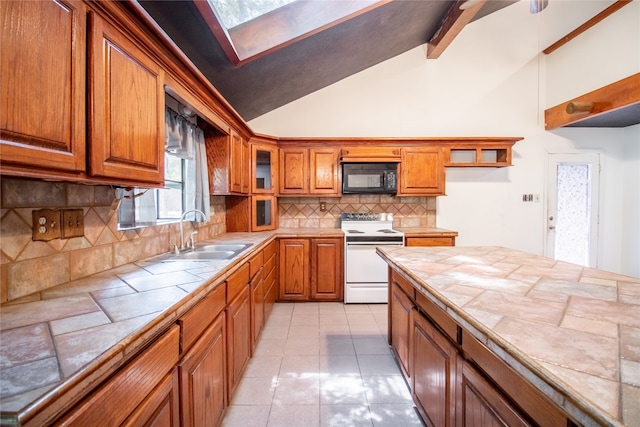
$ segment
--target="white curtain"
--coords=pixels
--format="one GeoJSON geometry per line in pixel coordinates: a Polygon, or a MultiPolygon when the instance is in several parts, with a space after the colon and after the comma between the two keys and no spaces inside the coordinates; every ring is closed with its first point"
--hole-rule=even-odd
{"type": "MultiPolygon", "coordinates": [[[[186,160],[185,165],[185,174],[186,210],[197,209],[203,212],[208,222],[210,214],[208,171],[204,137],[204,131],[173,110],[167,107],[165,111],[166,138],[165,151],[186,160]]],[[[198,223],[203,220],[200,215],[191,215],[198,223]]]]}

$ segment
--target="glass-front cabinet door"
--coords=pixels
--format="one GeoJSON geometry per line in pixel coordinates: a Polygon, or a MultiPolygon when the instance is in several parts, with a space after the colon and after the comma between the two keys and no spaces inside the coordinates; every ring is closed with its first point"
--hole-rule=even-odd
{"type": "Polygon", "coordinates": [[[257,194],[274,194],[277,187],[275,180],[277,168],[276,164],[277,160],[277,149],[275,146],[261,145],[252,145],[252,164],[253,170],[252,193],[257,194]]]}
{"type": "Polygon", "coordinates": [[[252,231],[262,231],[277,229],[277,202],[275,196],[260,195],[256,196],[252,196],[252,231]]]}

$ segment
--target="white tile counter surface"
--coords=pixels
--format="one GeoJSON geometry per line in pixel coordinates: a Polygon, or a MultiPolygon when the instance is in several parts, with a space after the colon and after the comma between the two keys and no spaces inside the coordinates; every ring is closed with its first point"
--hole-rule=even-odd
{"type": "Polygon", "coordinates": [[[0,406],[3,425],[22,424],[37,414],[45,418],[55,413],[100,380],[153,337],[165,329],[199,301],[254,253],[264,247],[276,237],[343,237],[340,229],[280,229],[272,232],[248,233],[226,233],[206,243],[252,243],[253,245],[230,260],[218,261],[180,261],[162,262],[162,256],[134,263],[49,289],[15,303],[3,305],[0,311],[0,406]]]}
{"type": "Polygon", "coordinates": [[[391,264],[396,266],[410,278],[419,291],[443,308],[462,326],[528,379],[575,418],[585,425],[640,426],[640,279],[584,267],[505,248],[495,247],[386,247],[378,247],[378,252],[391,264]]]}

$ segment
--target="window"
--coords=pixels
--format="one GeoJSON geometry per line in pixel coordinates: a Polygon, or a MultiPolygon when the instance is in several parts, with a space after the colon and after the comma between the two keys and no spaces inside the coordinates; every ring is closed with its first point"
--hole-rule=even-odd
{"type": "Polygon", "coordinates": [[[119,188],[116,195],[121,201],[118,212],[118,223],[119,229],[129,229],[179,221],[183,212],[194,208],[195,202],[193,195],[193,191],[189,191],[195,181],[195,161],[191,159],[183,159],[166,151],[165,156],[165,188],[154,189],[132,188],[119,188]]]}

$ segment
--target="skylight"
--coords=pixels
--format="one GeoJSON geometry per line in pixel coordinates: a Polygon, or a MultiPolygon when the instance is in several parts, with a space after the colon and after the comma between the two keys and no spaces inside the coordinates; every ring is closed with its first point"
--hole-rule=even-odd
{"type": "Polygon", "coordinates": [[[233,65],[238,67],[269,53],[285,47],[290,44],[383,5],[392,0],[316,0],[308,1],[286,0],[195,0],[194,4],[206,22],[222,48],[233,65]]]}
{"type": "Polygon", "coordinates": [[[208,0],[217,13],[225,28],[230,29],[242,24],[292,2],[297,0],[208,0]]]}

